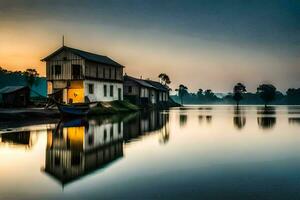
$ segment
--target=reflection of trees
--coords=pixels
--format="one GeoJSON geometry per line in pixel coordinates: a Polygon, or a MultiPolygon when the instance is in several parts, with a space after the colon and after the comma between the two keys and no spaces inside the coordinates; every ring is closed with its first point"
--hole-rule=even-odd
{"type": "Polygon", "coordinates": [[[187,115],[183,114],[180,114],[179,118],[179,122],[180,126],[181,127],[185,126],[187,122],[187,115]]]}
{"type": "Polygon", "coordinates": [[[211,115],[207,115],[206,117],[206,121],[207,123],[211,123],[212,119],[212,116],[211,115]]]}
{"type": "Polygon", "coordinates": [[[275,126],[276,122],[276,111],[274,107],[266,107],[262,109],[258,109],[257,114],[258,112],[259,117],[257,117],[257,122],[259,127],[265,129],[269,129],[275,126]]]}
{"type": "Polygon", "coordinates": [[[198,117],[198,122],[201,123],[202,123],[203,119],[203,117],[204,116],[200,115],[198,117]]]}
{"type": "Polygon", "coordinates": [[[241,129],[245,126],[246,122],[246,118],[242,112],[239,107],[235,107],[234,110],[234,114],[233,121],[234,125],[237,129],[241,129]]]}

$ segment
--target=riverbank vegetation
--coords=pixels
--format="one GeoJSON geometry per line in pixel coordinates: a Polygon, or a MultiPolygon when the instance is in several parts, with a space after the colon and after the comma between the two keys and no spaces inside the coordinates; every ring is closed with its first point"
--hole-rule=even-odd
{"type": "Polygon", "coordinates": [[[267,106],[268,104],[281,105],[300,105],[300,88],[290,88],[284,93],[277,90],[276,87],[270,84],[263,84],[259,85],[255,93],[247,92],[245,85],[241,83],[237,83],[233,88],[233,92],[227,93],[225,94],[215,93],[210,89],[205,89],[207,90],[200,89],[195,93],[189,92],[186,86],[184,86],[184,90],[182,90],[182,83],[177,90],[177,94],[170,97],[176,102],[183,104],[222,104],[235,105],[233,104],[242,105],[263,105],[267,106]]]}

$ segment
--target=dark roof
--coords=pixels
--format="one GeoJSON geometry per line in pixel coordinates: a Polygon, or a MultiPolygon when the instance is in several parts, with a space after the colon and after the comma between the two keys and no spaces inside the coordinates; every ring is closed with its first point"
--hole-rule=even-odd
{"type": "Polygon", "coordinates": [[[0,94],[5,94],[14,92],[20,90],[24,88],[27,88],[27,86],[7,86],[0,89],[0,94]]]}
{"type": "Polygon", "coordinates": [[[153,86],[157,89],[163,91],[169,91],[170,90],[169,87],[162,84],[156,81],[149,80],[145,80],[145,81],[153,86]]]}
{"type": "Polygon", "coordinates": [[[124,77],[124,81],[129,80],[133,81],[140,85],[145,87],[150,88],[156,89],[154,86],[148,83],[144,80],[143,79],[139,79],[126,75],[124,77]]]}
{"type": "Polygon", "coordinates": [[[99,63],[106,64],[114,66],[123,67],[123,66],[110,58],[106,56],[101,55],[88,52],[73,48],[65,46],[62,47],[51,54],[43,59],[42,60],[42,61],[46,61],[50,59],[52,57],[60,53],[61,51],[66,50],[67,50],[87,60],[92,61],[99,63]]]}

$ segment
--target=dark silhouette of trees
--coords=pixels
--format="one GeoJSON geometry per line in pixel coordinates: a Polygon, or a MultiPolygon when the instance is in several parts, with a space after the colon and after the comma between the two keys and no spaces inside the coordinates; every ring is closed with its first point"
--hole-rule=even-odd
{"type": "Polygon", "coordinates": [[[197,96],[199,99],[203,97],[203,89],[199,88],[201,89],[198,89],[197,94],[197,96]]]}
{"type": "Polygon", "coordinates": [[[180,84],[178,88],[179,89],[174,90],[178,92],[178,96],[179,96],[181,101],[181,105],[183,105],[183,97],[187,95],[188,95],[188,89],[185,85],[181,84],[180,84]]]}
{"type": "Polygon", "coordinates": [[[259,87],[257,89],[257,93],[264,102],[266,108],[267,106],[267,104],[274,100],[276,96],[276,87],[271,84],[261,84],[263,85],[259,85],[259,87]]]}
{"type": "Polygon", "coordinates": [[[233,91],[233,98],[236,102],[236,105],[239,106],[239,102],[243,99],[243,93],[247,92],[246,91],[246,87],[241,83],[238,83],[234,86],[233,91]]]}
{"type": "Polygon", "coordinates": [[[162,74],[158,74],[160,75],[158,76],[160,80],[161,83],[165,85],[167,85],[171,83],[170,77],[166,74],[164,73],[160,73],[162,74]]]}
{"type": "Polygon", "coordinates": [[[214,101],[218,100],[218,97],[213,93],[211,89],[208,89],[204,91],[204,95],[206,100],[209,101],[214,101]]]}
{"type": "Polygon", "coordinates": [[[30,69],[25,69],[27,70],[23,72],[23,74],[25,77],[27,83],[29,87],[32,87],[33,84],[37,82],[35,82],[37,76],[38,77],[39,76],[38,72],[34,69],[28,68],[30,69]]]}
{"type": "Polygon", "coordinates": [[[287,102],[291,104],[300,104],[300,88],[297,89],[293,88],[289,88],[286,92],[287,98],[287,102]]]}

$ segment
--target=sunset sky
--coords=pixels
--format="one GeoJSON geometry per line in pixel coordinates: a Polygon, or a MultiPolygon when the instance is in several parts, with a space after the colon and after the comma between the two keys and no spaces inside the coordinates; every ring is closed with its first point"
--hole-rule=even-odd
{"type": "Polygon", "coordinates": [[[65,35],[65,45],[108,56],[126,66],[125,73],[139,77],[157,79],[157,75],[162,72],[167,73],[171,78],[173,89],[181,83],[185,84],[191,91],[195,91],[199,88],[210,89],[220,92],[231,91],[234,84],[239,81],[245,83],[249,91],[254,91],[259,83],[272,83],[280,90],[284,91],[290,87],[300,87],[300,0],[294,0],[193,0],[104,0],[84,1],[62,0],[0,0],[0,66],[13,70],[23,70],[29,67],[35,67],[41,75],[45,75],[45,63],[39,61],[61,46],[62,35],[65,35]]]}

